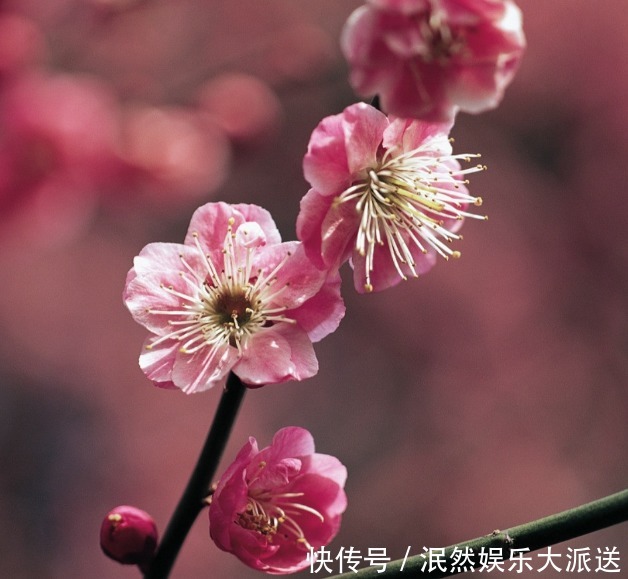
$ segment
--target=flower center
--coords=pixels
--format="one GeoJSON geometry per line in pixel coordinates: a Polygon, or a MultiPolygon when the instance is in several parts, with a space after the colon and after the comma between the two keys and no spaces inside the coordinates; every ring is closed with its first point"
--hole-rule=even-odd
{"type": "Polygon", "coordinates": [[[251,304],[244,291],[240,291],[236,294],[232,294],[228,292],[218,295],[213,307],[220,319],[220,323],[225,324],[229,324],[233,323],[240,326],[245,325],[251,318],[253,311],[251,308],[251,304]]]}
{"type": "Polygon", "coordinates": [[[276,534],[280,523],[285,521],[279,513],[279,517],[271,517],[265,510],[263,505],[254,499],[249,498],[244,512],[237,514],[237,524],[246,529],[258,532],[266,536],[271,537],[276,534]]]}
{"type": "MultiPolygon", "coordinates": [[[[270,543],[278,533],[286,540],[293,540],[305,549],[309,551],[312,547],[298,522],[298,518],[308,514],[315,517],[324,523],[324,517],[320,512],[313,508],[301,503],[296,500],[304,496],[304,492],[291,492],[275,493],[270,490],[251,489],[249,493],[245,510],[237,515],[236,523],[246,529],[257,532],[265,536],[270,543]]],[[[263,461],[259,466],[258,473],[253,480],[258,476],[266,465],[263,461]]]]}
{"type": "MultiPolygon", "coordinates": [[[[261,230],[254,232],[261,241],[256,245],[236,242],[236,234],[231,230],[234,220],[230,219],[222,250],[222,264],[215,264],[211,256],[203,251],[197,234],[192,234],[203,267],[201,271],[191,265],[182,253],[180,257],[182,268],[178,275],[185,281],[184,289],[161,285],[164,291],[179,298],[180,307],[167,310],[147,310],[151,315],[164,315],[169,317],[168,324],[172,329],[148,345],[149,349],[167,340],[175,340],[182,343],[179,349],[183,354],[193,354],[206,349],[205,364],[209,365],[216,356],[223,353],[225,346],[236,347],[240,353],[246,346],[247,339],[262,328],[280,322],[295,323],[292,319],[283,316],[283,312],[289,308],[281,303],[281,295],[288,284],[278,284],[277,274],[290,256],[289,252],[267,273],[261,269],[253,270],[253,262],[258,246],[263,244],[264,235],[261,230]]],[[[254,227],[248,223],[243,226],[254,227]]]]}
{"type": "Polygon", "coordinates": [[[263,310],[255,309],[251,300],[251,285],[247,283],[238,288],[226,287],[216,288],[205,282],[204,288],[204,310],[197,320],[201,323],[201,330],[206,341],[211,343],[216,336],[217,329],[222,337],[228,336],[228,341],[231,346],[239,347],[244,335],[253,331],[265,321],[263,310]]]}
{"type": "Polygon", "coordinates": [[[447,23],[443,14],[435,7],[432,12],[421,18],[418,24],[422,37],[426,44],[426,49],[421,56],[426,63],[437,62],[441,64],[445,64],[453,57],[461,52],[464,48],[465,43],[463,38],[454,32],[447,23]]]}
{"type": "Polygon", "coordinates": [[[461,254],[448,246],[454,240],[460,240],[461,236],[452,231],[457,222],[468,216],[486,220],[486,216],[469,214],[465,209],[469,203],[479,207],[482,203],[481,198],[470,196],[465,186],[468,182],[462,175],[486,169],[482,164],[464,169],[460,168],[459,158],[467,162],[480,155],[451,155],[436,157],[427,154],[428,148],[435,144],[431,141],[411,151],[394,156],[390,149],[386,151],[378,166],[368,170],[367,175],[338,196],[336,203],[353,202],[360,217],[355,244],[356,251],[365,258],[365,291],[372,291],[371,275],[374,268],[376,246],[387,246],[394,266],[401,279],[406,280],[408,273],[417,278],[415,253],[427,254],[429,246],[444,258],[458,258],[461,254]]]}

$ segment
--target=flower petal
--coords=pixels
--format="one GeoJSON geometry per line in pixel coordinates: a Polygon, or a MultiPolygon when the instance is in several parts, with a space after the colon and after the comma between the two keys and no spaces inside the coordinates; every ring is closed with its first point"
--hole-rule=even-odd
{"type": "Polygon", "coordinates": [[[152,347],[150,345],[153,339],[149,337],[145,342],[139,360],[140,367],[147,377],[160,387],[169,388],[176,388],[172,383],[172,370],[178,347],[177,343],[172,341],[152,347]]]}
{"type": "Polygon", "coordinates": [[[193,214],[185,240],[186,245],[195,245],[193,234],[197,234],[201,247],[209,251],[221,251],[230,220],[233,219],[232,226],[234,233],[240,225],[249,221],[256,222],[263,230],[268,244],[281,243],[281,236],[269,212],[259,206],[244,204],[229,204],[220,202],[218,203],[209,203],[198,208],[193,214]]]}
{"type": "MultiPolygon", "coordinates": [[[[181,311],[188,302],[180,296],[197,293],[193,286],[198,285],[198,280],[183,264],[182,257],[194,271],[202,272],[203,267],[198,264],[199,258],[193,249],[180,244],[168,243],[153,243],[146,246],[134,260],[134,268],[128,273],[123,298],[127,307],[135,320],[156,334],[163,335],[172,332],[170,320],[178,315],[167,316],[153,312],[181,311]]],[[[199,277],[205,274],[197,273],[199,277]]]]}
{"type": "Polygon", "coordinates": [[[297,321],[298,325],[306,331],[311,341],[316,342],[320,340],[337,329],[346,311],[345,305],[340,293],[341,281],[340,275],[336,273],[328,279],[317,294],[297,308],[285,314],[297,321]]]}
{"type": "Polygon", "coordinates": [[[263,385],[280,383],[290,380],[302,380],[315,375],[318,370],[318,365],[311,342],[303,329],[286,323],[279,323],[252,336],[247,344],[242,357],[232,369],[244,383],[254,387],[258,387],[263,385]]]}
{"type": "Polygon", "coordinates": [[[191,355],[177,350],[177,352],[172,374],[173,383],[187,394],[201,392],[215,386],[224,387],[229,373],[239,357],[237,350],[227,344],[223,344],[214,348],[204,348],[191,355]]]}

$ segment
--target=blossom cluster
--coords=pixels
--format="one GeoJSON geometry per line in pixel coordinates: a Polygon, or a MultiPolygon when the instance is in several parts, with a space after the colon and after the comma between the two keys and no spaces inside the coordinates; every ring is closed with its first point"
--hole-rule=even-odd
{"type": "Polygon", "coordinates": [[[342,33],[342,46],[350,66],[352,84],[363,96],[374,95],[384,114],[374,106],[361,103],[349,107],[340,114],[324,119],[312,133],[304,163],[304,175],[312,187],[303,199],[296,229],[310,256],[320,266],[334,269],[348,260],[354,269],[354,281],[357,292],[382,290],[429,270],[439,255],[447,259],[461,256],[449,244],[462,238],[458,232],[465,217],[486,218],[469,212],[468,207],[481,205],[482,199],[468,193],[466,175],[484,168],[480,163],[462,169],[459,161],[468,162],[479,154],[453,154],[448,136],[458,111],[478,113],[498,105],[516,70],[525,45],[520,12],[513,2],[498,0],[471,2],[460,0],[370,0],[351,15],[342,33]]]}
{"type": "MultiPolygon", "coordinates": [[[[474,211],[483,200],[469,192],[467,175],[484,169],[476,154],[454,153],[449,135],[458,111],[477,113],[496,106],[514,75],[525,44],[519,9],[509,0],[369,0],[349,18],[342,35],[342,46],[351,68],[351,82],[360,94],[377,96],[373,104],[357,103],[321,121],[312,133],[303,162],[304,175],[311,187],[302,199],[296,225],[298,241],[283,242],[270,214],[258,205],[207,203],[195,211],[183,243],[150,243],[138,254],[127,277],[123,298],[133,318],[150,332],[138,361],[144,373],[157,387],[193,393],[224,386],[231,374],[251,388],[309,378],[318,372],[318,362],[312,345],[338,328],[345,311],[340,291],[340,268],[347,262],[353,269],[355,289],[360,293],[384,290],[428,271],[440,257],[446,260],[461,257],[453,242],[461,241],[460,228],[466,218],[486,219],[474,211]]],[[[252,436],[220,478],[208,500],[211,537],[220,549],[233,553],[248,566],[270,573],[281,574],[305,569],[315,553],[335,538],[347,501],[343,488],[347,471],[337,458],[315,453],[312,435],[302,428],[290,427],[278,431],[270,446],[261,450],[252,436]]]]}

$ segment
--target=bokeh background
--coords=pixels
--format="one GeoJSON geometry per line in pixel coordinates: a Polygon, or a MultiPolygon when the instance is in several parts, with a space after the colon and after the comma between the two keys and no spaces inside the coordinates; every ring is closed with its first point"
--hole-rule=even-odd
{"type": "MultiPolygon", "coordinates": [[[[109,508],[130,503],[151,512],[163,531],[193,466],[221,393],[212,391],[192,396],[153,388],[136,365],[145,331],[134,323],[120,300],[125,276],[140,248],[152,241],[182,241],[192,210],[208,200],[257,203],[271,210],[286,240],[294,238],[300,197],[307,191],[300,164],[311,132],[320,119],[355,102],[337,40],[344,21],[359,1],[341,0],[0,0],[0,523],[0,576],[14,579],[131,578],[140,575],[103,557],[98,544],[99,524],[109,508]]],[[[279,427],[298,424],[313,431],[319,451],[338,456],[348,467],[349,508],[332,549],[386,547],[391,558],[401,558],[408,547],[441,546],[519,524],[623,489],[628,481],[628,88],[627,13],[624,0],[521,0],[529,49],[500,109],[477,117],[461,115],[453,132],[457,152],[481,152],[489,171],[472,176],[471,193],[482,196],[489,221],[465,224],[461,261],[439,263],[428,275],[377,295],[356,296],[345,270],[346,316],[339,330],[316,346],[321,372],[311,380],[249,391],[224,459],[226,465],[250,434],[264,447],[279,427]]],[[[262,576],[216,548],[209,539],[206,513],[202,513],[188,538],[172,576],[177,579],[262,576]]],[[[622,575],[628,572],[628,542],[625,524],[557,547],[566,565],[567,547],[617,547],[622,555],[622,575]]]]}

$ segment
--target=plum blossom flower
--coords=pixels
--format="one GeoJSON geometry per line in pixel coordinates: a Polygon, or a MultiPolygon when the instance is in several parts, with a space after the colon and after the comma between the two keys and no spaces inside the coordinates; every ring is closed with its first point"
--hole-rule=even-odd
{"type": "Polygon", "coordinates": [[[308,555],[312,550],[328,544],[338,532],[342,515],[347,505],[347,498],[343,489],[347,474],[346,469],[336,457],[316,453],[312,436],[307,430],[297,427],[287,427],[278,431],[273,438],[271,445],[259,451],[255,438],[251,437],[221,478],[211,499],[209,511],[210,535],[219,548],[232,553],[250,567],[272,574],[286,574],[301,570],[309,564],[308,555]]]}
{"type": "Polygon", "coordinates": [[[369,0],[367,4],[358,8],[347,21],[341,37],[342,48],[350,66],[350,81],[355,90],[363,96],[379,95],[383,110],[390,114],[436,122],[451,121],[458,110],[477,113],[496,107],[502,99],[504,91],[513,78],[525,47],[521,10],[510,0],[369,0]]]}
{"type": "Polygon", "coordinates": [[[299,241],[281,243],[280,235],[269,213],[260,207],[242,204],[209,203],[199,208],[193,215],[184,244],[168,243],[151,243],[141,251],[127,277],[124,300],[135,320],[151,332],[140,356],[140,368],[159,387],[180,389],[187,393],[203,391],[215,385],[224,385],[231,369],[246,384],[254,386],[308,378],[317,373],[318,367],[312,344],[336,329],[344,313],[339,276],[330,277],[311,263],[299,241]]]}
{"type": "Polygon", "coordinates": [[[446,259],[460,257],[460,252],[450,248],[450,243],[462,237],[457,233],[465,217],[486,218],[466,212],[469,205],[481,206],[482,198],[470,196],[466,187],[465,174],[485,169],[481,164],[462,169],[458,160],[468,161],[480,155],[453,155],[448,133],[451,125],[386,117],[382,112],[363,102],[348,107],[340,114],[324,118],[313,132],[304,161],[304,174],[312,187],[302,200],[297,223],[297,233],[310,257],[319,267],[333,269],[350,259],[353,267],[355,289],[360,292],[386,289],[411,276],[416,277],[430,269],[439,255],[446,259]]]}

